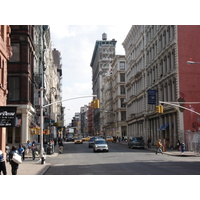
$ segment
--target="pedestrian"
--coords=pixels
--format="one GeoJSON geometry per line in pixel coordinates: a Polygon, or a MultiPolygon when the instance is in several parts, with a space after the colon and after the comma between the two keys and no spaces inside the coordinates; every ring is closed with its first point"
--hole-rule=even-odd
{"type": "Polygon", "coordinates": [[[10,148],[6,142],[5,153],[6,151],[6,162],[9,162],[9,156],[10,148]]]}
{"type": "Polygon", "coordinates": [[[9,154],[9,161],[11,165],[11,171],[12,175],[17,175],[17,172],[19,164],[15,162],[12,160],[14,153],[17,153],[18,155],[17,147],[16,146],[12,146],[11,150],[9,154]]]}
{"type": "Polygon", "coordinates": [[[162,154],[163,154],[162,149],[163,146],[160,138],[157,143],[157,147],[156,154],[160,152],[162,154]]]}
{"type": "Polygon", "coordinates": [[[149,138],[147,142],[148,148],[151,148],[151,138],[149,138]]]}
{"type": "Polygon", "coordinates": [[[27,140],[26,147],[26,153],[29,154],[30,154],[31,148],[31,144],[30,140],[27,140]]]}
{"type": "Polygon", "coordinates": [[[32,159],[35,160],[35,156],[36,148],[35,143],[32,143],[31,149],[32,153],[32,159]]]}
{"type": "Polygon", "coordinates": [[[2,151],[0,149],[0,176],[1,174],[1,170],[3,173],[3,175],[7,175],[6,166],[4,158],[4,155],[2,151]]]}
{"type": "Polygon", "coordinates": [[[180,150],[180,140],[177,140],[176,147],[178,150],[179,152],[180,150]]]}
{"type": "Polygon", "coordinates": [[[57,138],[54,138],[54,148],[57,144],[57,138]]]}
{"type": "Polygon", "coordinates": [[[47,149],[48,143],[46,139],[45,138],[43,143],[44,147],[44,151],[47,152],[47,149]]]}
{"type": "Polygon", "coordinates": [[[22,154],[22,160],[25,160],[26,147],[26,146],[22,144],[22,146],[24,149],[23,153],[22,154]]]}
{"type": "Polygon", "coordinates": [[[19,144],[19,146],[18,150],[19,154],[22,158],[24,161],[23,157],[24,151],[25,151],[22,144],[19,144]]]}
{"type": "Polygon", "coordinates": [[[180,145],[180,149],[182,154],[184,154],[185,148],[185,143],[182,141],[180,145]]]}
{"type": "Polygon", "coordinates": [[[61,138],[58,142],[59,148],[59,153],[61,154],[63,151],[63,143],[61,138]]]}

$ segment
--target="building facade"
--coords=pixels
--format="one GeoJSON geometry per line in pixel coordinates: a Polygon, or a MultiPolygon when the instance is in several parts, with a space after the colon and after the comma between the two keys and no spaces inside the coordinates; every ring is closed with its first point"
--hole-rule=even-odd
{"type": "Polygon", "coordinates": [[[7,129],[7,142],[11,144],[21,143],[25,143],[31,136],[30,131],[30,126],[33,120],[35,114],[33,88],[34,90],[34,56],[35,52],[34,45],[34,27],[31,25],[22,25],[24,26],[16,25],[11,25],[11,43],[13,51],[13,54],[11,58],[8,63],[8,92],[7,105],[16,106],[17,108],[17,118],[18,122],[16,127],[12,127],[7,129]]]}
{"type": "Polygon", "coordinates": [[[114,127],[116,127],[115,133],[115,137],[116,136],[123,138],[127,137],[127,133],[126,114],[126,99],[125,80],[125,72],[126,68],[125,61],[125,56],[123,55],[116,55],[113,61],[111,66],[112,70],[112,94],[113,98],[112,103],[113,107],[113,111],[115,115],[114,117],[115,117],[114,127]]]}
{"type": "MultiPolygon", "coordinates": [[[[196,72],[187,66],[186,61],[191,57],[198,60],[199,50],[199,36],[200,26],[186,26],[164,25],[133,25],[123,43],[126,59],[126,92],[128,137],[138,136],[142,136],[146,142],[149,137],[154,145],[159,138],[160,138],[166,141],[168,147],[175,147],[177,140],[183,140],[185,139],[184,135],[186,130],[192,130],[191,120],[197,121],[197,116],[191,116],[190,111],[183,111],[174,106],[170,105],[164,103],[164,113],[161,114],[157,113],[155,107],[160,104],[160,101],[165,102],[177,102],[181,101],[188,102],[199,102],[199,97],[198,95],[200,91],[196,87],[198,76],[200,69],[196,68],[196,72]],[[151,91],[155,92],[155,98],[153,103],[149,101],[150,96],[149,95],[151,91]]],[[[198,106],[194,104],[193,108],[198,112],[199,110],[198,106]]],[[[185,104],[186,108],[189,104],[185,104]]]]}
{"type": "MultiPolygon", "coordinates": [[[[6,106],[7,104],[7,96],[8,92],[7,87],[7,63],[10,58],[12,54],[11,43],[10,37],[11,29],[9,25],[0,25],[0,106],[6,106]]],[[[6,128],[0,127],[0,151],[1,149],[4,153],[5,152],[6,136],[6,128]]]]}
{"type": "MultiPolygon", "coordinates": [[[[103,78],[108,71],[109,71],[111,63],[115,56],[115,50],[116,42],[118,42],[114,39],[110,40],[107,40],[107,36],[104,32],[104,34],[102,34],[102,40],[98,40],[96,41],[94,49],[90,66],[92,67],[92,75],[93,91],[93,95],[97,95],[97,97],[100,101],[100,108],[102,107],[102,92],[103,78]]],[[[99,135],[102,131],[102,123],[103,112],[101,109],[94,109],[94,132],[99,135]]]]}
{"type": "Polygon", "coordinates": [[[52,130],[53,137],[57,137],[58,130],[57,129],[58,125],[63,126],[59,124],[62,120],[64,111],[61,103],[50,105],[50,104],[56,101],[61,101],[62,97],[61,83],[62,71],[61,64],[59,63],[60,59],[60,53],[56,50],[52,51],[50,31],[50,27],[47,25],[11,25],[11,43],[13,50],[13,55],[9,61],[8,66],[8,95],[7,104],[12,105],[17,107],[17,122],[16,127],[10,128],[7,129],[7,142],[12,145],[27,142],[27,140],[40,142],[40,88],[44,88],[44,105],[49,105],[44,108],[44,138],[50,139],[52,130]],[[50,130],[53,123],[54,127],[50,130]]]}

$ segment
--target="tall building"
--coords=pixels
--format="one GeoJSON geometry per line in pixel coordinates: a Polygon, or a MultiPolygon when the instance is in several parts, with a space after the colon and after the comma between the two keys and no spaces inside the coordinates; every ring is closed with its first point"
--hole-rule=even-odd
{"type": "MultiPolygon", "coordinates": [[[[200,26],[158,25],[133,25],[123,43],[126,56],[126,92],[128,137],[141,136],[146,140],[150,137],[154,145],[159,138],[165,139],[168,147],[175,147],[177,140],[185,140],[189,149],[188,133],[198,132],[199,126],[199,116],[186,110],[184,111],[172,105],[164,104],[164,113],[156,113],[156,107],[160,101],[165,102],[199,102],[200,98],[198,85],[198,81],[200,76],[200,66],[187,66],[186,61],[191,58],[199,62],[200,48],[200,26]]],[[[191,108],[197,112],[200,112],[200,107],[196,104],[191,104],[185,103],[184,107],[191,108]]]]}
{"type": "Polygon", "coordinates": [[[94,112],[94,130],[95,134],[97,134],[101,133],[102,129],[102,124],[99,122],[102,122],[102,112],[101,108],[102,100],[102,92],[103,78],[110,68],[111,63],[115,56],[115,50],[116,42],[118,42],[114,39],[110,40],[107,40],[107,36],[104,32],[102,35],[102,40],[98,40],[96,41],[90,65],[92,68],[92,75],[93,91],[93,95],[97,95],[97,97],[100,101],[100,109],[95,109],[94,112]]]}
{"type": "Polygon", "coordinates": [[[34,101],[34,91],[33,93],[34,85],[34,56],[35,52],[34,45],[34,27],[31,25],[11,25],[11,43],[13,51],[13,54],[11,58],[8,63],[8,92],[7,105],[17,106],[17,118],[18,122],[16,127],[9,127],[7,130],[7,142],[11,144],[25,143],[30,137],[30,126],[33,120],[35,114],[34,101]]]}
{"type": "Polygon", "coordinates": [[[111,66],[112,68],[112,94],[113,98],[112,103],[113,107],[113,111],[115,114],[115,123],[114,127],[116,128],[115,135],[122,138],[127,137],[127,133],[126,114],[126,96],[125,83],[126,85],[125,78],[125,69],[126,71],[125,56],[123,55],[116,55],[111,66]]]}
{"type": "MultiPolygon", "coordinates": [[[[11,56],[12,55],[11,44],[10,36],[11,30],[9,25],[0,25],[0,106],[6,106],[7,104],[7,96],[8,92],[7,87],[7,63],[11,56]]],[[[6,134],[6,128],[0,127],[0,151],[1,149],[4,153],[5,152],[6,134]]]]}

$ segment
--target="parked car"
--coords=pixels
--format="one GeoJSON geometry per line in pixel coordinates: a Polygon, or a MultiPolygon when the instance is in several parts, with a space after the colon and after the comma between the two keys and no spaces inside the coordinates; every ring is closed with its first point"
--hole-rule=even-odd
{"type": "Polygon", "coordinates": [[[108,152],[109,148],[108,150],[108,145],[106,141],[104,140],[106,139],[96,139],[95,141],[94,139],[93,150],[94,152],[99,151],[104,151],[108,152]]]}
{"type": "Polygon", "coordinates": [[[114,140],[112,136],[107,136],[106,139],[107,142],[113,142],[114,140]]]}
{"type": "Polygon", "coordinates": [[[83,142],[82,138],[74,138],[74,144],[82,144],[83,142]]]}
{"type": "Polygon", "coordinates": [[[142,137],[133,137],[128,143],[128,147],[131,148],[144,148],[144,141],[142,137]]]}
{"type": "Polygon", "coordinates": [[[91,137],[88,144],[88,147],[91,148],[93,147],[94,141],[98,138],[96,137],[91,137]]]}

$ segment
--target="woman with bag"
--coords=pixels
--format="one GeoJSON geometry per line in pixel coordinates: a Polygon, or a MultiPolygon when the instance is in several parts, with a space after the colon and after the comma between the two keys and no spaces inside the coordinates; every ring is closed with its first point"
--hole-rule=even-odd
{"type": "Polygon", "coordinates": [[[12,148],[9,154],[9,161],[11,165],[11,171],[12,175],[17,175],[17,172],[19,164],[13,161],[13,157],[15,153],[18,154],[17,147],[16,146],[12,146],[12,148]]]}

